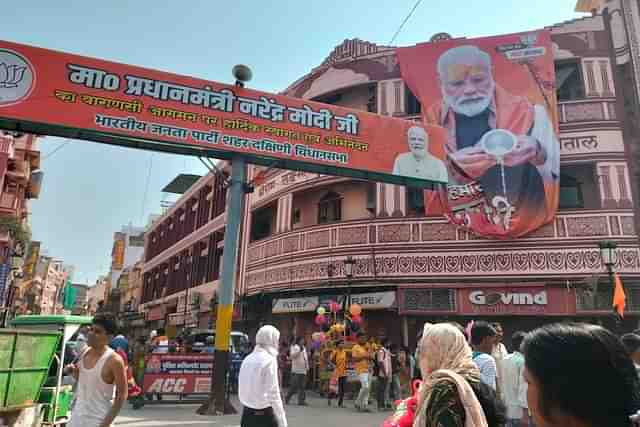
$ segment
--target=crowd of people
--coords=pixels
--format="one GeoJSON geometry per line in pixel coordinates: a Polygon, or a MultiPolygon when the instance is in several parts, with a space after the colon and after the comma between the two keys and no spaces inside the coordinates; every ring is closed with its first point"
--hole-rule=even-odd
{"type": "MultiPolygon", "coordinates": [[[[322,354],[331,373],[327,391],[328,405],[337,397],[339,407],[343,407],[349,366],[353,366],[359,387],[353,406],[356,411],[368,412],[373,387],[378,410],[390,410],[392,400],[411,399],[404,385],[407,376],[422,380],[414,398],[410,424],[392,424],[387,425],[426,427],[524,426],[553,427],[600,427],[640,425],[640,333],[626,334],[620,338],[601,326],[575,323],[550,324],[529,332],[517,331],[510,338],[511,353],[504,344],[501,325],[478,321],[464,327],[454,322],[426,324],[419,334],[417,348],[413,354],[392,344],[389,340],[374,341],[361,332],[348,352],[344,340],[337,340],[333,349],[322,354]]],[[[306,407],[305,388],[312,358],[303,338],[297,338],[290,346],[281,344],[279,330],[266,324],[257,333],[254,351],[243,361],[239,377],[239,398],[244,407],[241,423],[243,427],[261,426],[288,427],[285,407],[296,394],[298,404],[306,407]],[[290,361],[292,379],[288,391],[283,396],[284,370],[290,361]]],[[[396,411],[407,407],[400,404],[396,411]]]]}

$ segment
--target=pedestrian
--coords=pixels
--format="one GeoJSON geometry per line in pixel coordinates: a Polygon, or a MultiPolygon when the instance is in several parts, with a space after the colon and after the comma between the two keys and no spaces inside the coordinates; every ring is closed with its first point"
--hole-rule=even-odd
{"type": "Polygon", "coordinates": [[[279,381],[280,389],[283,390],[285,386],[285,372],[287,368],[288,356],[288,346],[284,343],[280,343],[278,357],[278,377],[279,381]]]}
{"type": "Polygon", "coordinates": [[[293,345],[291,346],[289,354],[292,364],[292,383],[286,396],[285,403],[289,404],[291,398],[294,394],[298,393],[298,405],[302,406],[306,406],[306,388],[307,376],[309,369],[309,357],[305,347],[305,342],[304,337],[298,337],[293,345]]]}
{"type": "Polygon", "coordinates": [[[572,323],[546,325],[533,331],[526,336],[522,347],[525,360],[525,379],[528,384],[528,403],[536,425],[548,427],[580,426],[599,427],[631,427],[630,416],[640,409],[640,383],[633,363],[627,355],[621,341],[609,331],[597,325],[572,323]]]}
{"type": "Polygon", "coordinates": [[[212,336],[207,336],[206,339],[206,344],[203,349],[202,352],[211,354],[215,353],[214,337],[212,336]]]}
{"type": "Polygon", "coordinates": [[[504,400],[502,388],[502,360],[509,354],[503,342],[503,330],[502,326],[499,322],[495,322],[491,324],[496,332],[495,342],[493,350],[491,354],[494,359],[496,363],[496,390],[499,397],[504,400]]]}
{"type": "Polygon", "coordinates": [[[640,336],[634,333],[630,333],[622,336],[621,340],[629,356],[633,362],[637,372],[640,377],[640,336]]]}
{"type": "Polygon", "coordinates": [[[278,364],[277,360],[280,332],[274,326],[264,325],[257,331],[254,349],[242,362],[239,374],[239,385],[238,396],[241,403],[244,407],[241,420],[241,427],[287,427],[287,421],[282,401],[278,380],[278,364]]]}
{"type": "Polygon", "coordinates": [[[481,381],[479,369],[472,360],[472,352],[463,333],[453,325],[446,323],[441,323],[428,326],[424,331],[420,350],[421,358],[418,362],[425,381],[419,391],[416,418],[413,425],[417,427],[500,427],[504,425],[504,407],[497,397],[493,389],[481,381]]]}
{"type": "MultiPolygon", "coordinates": [[[[339,340],[336,344],[336,349],[331,353],[330,360],[334,366],[334,370],[332,376],[337,383],[338,405],[339,407],[343,407],[344,397],[347,375],[347,355],[343,341],[339,340]]],[[[331,406],[332,394],[329,392],[328,402],[328,406],[331,406]]]]}
{"type": "Polygon", "coordinates": [[[88,335],[88,348],[80,357],[77,364],[68,365],[68,369],[78,382],[73,412],[68,427],[109,427],[120,411],[123,404],[127,399],[127,376],[124,361],[109,345],[117,329],[115,318],[108,314],[97,314],[93,319],[88,335]]]}
{"type": "Polygon", "coordinates": [[[525,417],[525,411],[522,403],[526,396],[527,386],[524,380],[524,357],[520,351],[520,348],[525,336],[524,332],[518,331],[513,334],[511,340],[514,351],[506,356],[502,361],[502,383],[503,399],[506,409],[507,427],[520,427],[525,417]]]}
{"type": "Polygon", "coordinates": [[[157,335],[152,340],[153,353],[169,353],[169,340],[165,333],[164,327],[157,330],[157,335]]]}
{"type": "Polygon", "coordinates": [[[129,342],[122,332],[121,330],[111,341],[110,346],[113,350],[117,351],[118,349],[122,349],[122,351],[126,354],[128,354],[129,350],[129,342]]]}
{"type": "Polygon", "coordinates": [[[390,343],[388,340],[384,340],[382,345],[381,345],[376,353],[377,373],[377,383],[376,387],[377,403],[377,407],[378,411],[384,411],[391,405],[387,405],[388,393],[388,386],[392,375],[391,356],[389,350],[390,343]]]}
{"type": "Polygon", "coordinates": [[[401,374],[400,355],[400,347],[396,344],[391,344],[390,348],[391,368],[392,375],[389,387],[391,391],[392,400],[388,400],[389,403],[394,402],[401,399],[401,383],[400,378],[401,374]]]}
{"type": "Polygon", "coordinates": [[[371,412],[368,407],[370,388],[369,363],[371,359],[371,353],[366,349],[367,341],[367,336],[361,332],[357,334],[358,343],[352,347],[352,359],[354,362],[355,368],[360,384],[360,389],[355,404],[356,409],[361,412],[371,412]]]}
{"type": "Polygon", "coordinates": [[[483,321],[478,321],[473,324],[471,331],[471,342],[474,350],[472,356],[474,362],[479,368],[482,381],[488,385],[495,391],[497,386],[497,368],[495,360],[491,355],[493,351],[496,335],[495,329],[489,324],[483,321]]]}
{"type": "Polygon", "coordinates": [[[400,368],[399,376],[400,388],[400,396],[396,399],[401,400],[411,395],[411,388],[412,372],[414,372],[415,362],[411,353],[408,347],[403,347],[399,352],[398,361],[400,368]]]}

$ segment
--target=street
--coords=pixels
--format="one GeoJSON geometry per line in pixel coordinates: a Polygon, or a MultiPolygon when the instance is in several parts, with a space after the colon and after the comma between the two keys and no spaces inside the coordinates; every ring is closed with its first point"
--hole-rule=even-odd
{"type": "MultiPolygon", "coordinates": [[[[186,427],[204,425],[210,425],[222,427],[232,427],[240,425],[240,414],[220,417],[206,417],[195,414],[198,405],[186,404],[157,404],[147,405],[138,410],[133,410],[128,403],[116,421],[115,426],[140,427],[179,426],[186,427]]],[[[346,408],[337,408],[335,401],[332,407],[328,409],[326,399],[314,397],[307,395],[309,406],[305,407],[300,407],[296,405],[289,405],[285,407],[289,426],[294,427],[300,426],[309,427],[331,426],[368,427],[381,427],[383,420],[392,412],[363,414],[356,412],[351,401],[346,402],[346,408]]],[[[234,405],[239,411],[241,406],[234,397],[234,405]]]]}

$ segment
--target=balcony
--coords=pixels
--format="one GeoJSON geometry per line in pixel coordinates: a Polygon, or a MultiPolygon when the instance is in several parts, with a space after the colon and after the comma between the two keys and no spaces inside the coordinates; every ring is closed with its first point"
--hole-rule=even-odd
{"type": "Polygon", "coordinates": [[[602,266],[596,242],[605,238],[619,241],[618,271],[628,274],[640,274],[640,260],[634,223],[633,214],[596,210],[584,210],[560,213],[553,222],[542,227],[525,238],[509,241],[500,241],[483,239],[455,227],[440,218],[416,218],[365,220],[309,227],[278,235],[250,244],[247,253],[246,285],[251,293],[257,290],[311,285],[324,286],[330,281],[344,282],[343,259],[350,254],[357,260],[354,270],[354,277],[361,281],[396,280],[408,281],[433,278],[445,279],[477,277],[495,277],[538,278],[542,276],[564,278],[601,272],[602,266]],[[332,269],[333,277],[327,274],[332,269]]]}
{"type": "Polygon", "coordinates": [[[18,199],[17,195],[8,192],[4,192],[0,194],[0,210],[5,211],[12,211],[14,214],[18,207],[18,199]]]}

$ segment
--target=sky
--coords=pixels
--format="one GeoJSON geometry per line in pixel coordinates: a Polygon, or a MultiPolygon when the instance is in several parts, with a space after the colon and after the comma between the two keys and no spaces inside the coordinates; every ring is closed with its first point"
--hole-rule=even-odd
{"type": "MultiPolygon", "coordinates": [[[[335,0],[313,1],[283,0],[270,2],[191,0],[187,2],[138,0],[66,0],[61,2],[22,0],[13,3],[8,11],[15,19],[4,19],[0,31],[0,39],[233,84],[231,69],[237,63],[250,65],[254,77],[248,86],[260,90],[278,92],[319,65],[330,52],[345,39],[357,38],[383,45],[388,44],[417,0],[335,0]]],[[[34,240],[39,240],[48,254],[76,267],[74,282],[94,283],[98,276],[108,272],[114,233],[124,225],[146,225],[149,215],[160,212],[161,189],[179,173],[203,174],[207,171],[197,158],[157,153],[45,136],[40,145],[44,180],[40,197],[31,203],[31,222],[34,240]]],[[[405,46],[426,41],[435,33],[446,32],[455,37],[478,37],[531,30],[579,17],[573,10],[577,0],[539,0],[528,2],[517,0],[468,0],[461,2],[446,0],[425,0],[420,2],[392,45],[405,46]]]]}

